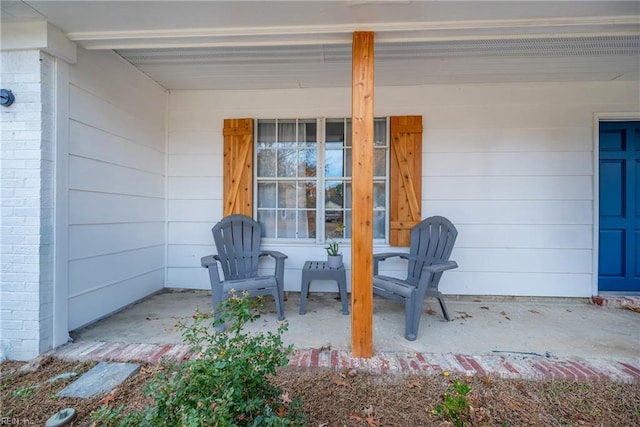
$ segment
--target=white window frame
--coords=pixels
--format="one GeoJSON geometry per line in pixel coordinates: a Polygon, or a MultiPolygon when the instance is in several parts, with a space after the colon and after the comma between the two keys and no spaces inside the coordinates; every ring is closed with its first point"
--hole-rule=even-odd
{"type": "MultiPolygon", "coordinates": [[[[290,121],[295,120],[296,122],[314,120],[316,121],[317,148],[316,157],[317,165],[316,174],[316,238],[298,238],[266,237],[262,238],[265,243],[276,243],[291,244],[302,243],[307,244],[312,243],[325,245],[328,239],[325,233],[325,205],[326,199],[325,186],[326,180],[324,168],[325,160],[326,128],[327,120],[347,120],[351,118],[337,117],[297,118],[276,118],[266,117],[254,119],[254,136],[255,146],[253,154],[254,167],[253,174],[253,216],[258,219],[258,184],[261,180],[280,181],[271,177],[258,178],[258,122],[263,121],[275,121],[277,130],[279,121],[290,121]]],[[[386,173],[384,181],[385,185],[385,204],[383,209],[386,214],[384,228],[384,238],[374,238],[374,243],[388,243],[389,231],[389,210],[390,196],[389,192],[390,166],[390,117],[375,117],[376,120],[385,119],[385,169],[386,173]]],[[[349,244],[352,238],[338,238],[341,242],[349,244]]],[[[343,182],[352,183],[352,176],[343,182]]],[[[383,210],[374,206],[374,212],[383,210]]]]}

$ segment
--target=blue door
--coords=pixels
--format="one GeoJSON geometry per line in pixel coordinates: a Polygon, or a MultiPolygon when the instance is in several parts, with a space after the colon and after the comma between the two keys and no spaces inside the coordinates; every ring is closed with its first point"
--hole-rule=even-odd
{"type": "Polygon", "coordinates": [[[640,292],[640,122],[602,122],[599,126],[600,151],[599,156],[599,222],[599,291],[626,292],[640,292]]]}

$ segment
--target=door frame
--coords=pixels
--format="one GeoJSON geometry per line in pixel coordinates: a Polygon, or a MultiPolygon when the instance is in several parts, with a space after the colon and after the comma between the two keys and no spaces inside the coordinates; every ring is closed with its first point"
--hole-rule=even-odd
{"type": "Polygon", "coordinates": [[[603,121],[613,122],[640,121],[640,113],[636,112],[596,112],[593,116],[593,137],[594,141],[593,156],[593,192],[593,221],[594,225],[593,230],[593,259],[592,286],[591,293],[593,297],[599,295],[598,286],[599,264],[599,200],[600,196],[599,179],[599,163],[600,159],[599,152],[599,124],[603,121]]]}

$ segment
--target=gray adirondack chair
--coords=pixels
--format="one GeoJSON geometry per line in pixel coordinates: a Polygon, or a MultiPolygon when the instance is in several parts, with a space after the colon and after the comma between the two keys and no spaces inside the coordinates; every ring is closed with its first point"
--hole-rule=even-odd
{"type": "MultiPolygon", "coordinates": [[[[208,268],[212,293],[212,301],[215,317],[219,318],[221,314],[219,309],[222,301],[229,297],[229,291],[233,289],[239,293],[247,290],[249,298],[261,295],[273,295],[279,320],[284,320],[283,301],[283,289],[284,261],[288,256],[278,251],[265,251],[260,249],[261,239],[261,225],[246,215],[234,214],[224,218],[211,229],[218,254],[201,257],[201,266],[208,268]],[[275,261],[274,273],[270,275],[258,275],[258,268],[259,259],[264,256],[271,256],[275,261]],[[218,264],[222,268],[224,280],[220,278],[218,264]]],[[[217,330],[223,330],[225,326],[221,325],[217,330]]]]}
{"type": "Polygon", "coordinates": [[[423,308],[424,297],[437,297],[445,319],[450,320],[443,295],[438,289],[439,282],[443,272],[458,267],[457,262],[449,260],[457,235],[457,230],[449,220],[440,216],[433,216],[425,219],[411,229],[410,253],[389,252],[389,253],[374,254],[374,266],[373,289],[374,294],[405,304],[405,339],[412,341],[417,338],[418,327],[423,308]],[[408,260],[407,275],[405,279],[385,276],[378,274],[379,263],[392,257],[398,257],[408,260]]]}

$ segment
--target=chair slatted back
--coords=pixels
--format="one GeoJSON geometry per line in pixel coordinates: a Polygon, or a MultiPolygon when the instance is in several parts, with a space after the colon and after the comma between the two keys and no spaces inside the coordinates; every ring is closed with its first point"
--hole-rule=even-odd
{"type": "Polygon", "coordinates": [[[258,265],[260,253],[261,231],[261,225],[248,216],[238,214],[234,214],[224,218],[212,228],[212,232],[213,236],[225,279],[229,280],[244,279],[258,276],[258,265]]]}
{"type": "Polygon", "coordinates": [[[433,216],[425,219],[412,228],[411,235],[410,257],[408,265],[407,281],[415,285],[419,282],[423,267],[448,261],[452,251],[458,232],[454,225],[446,218],[439,216],[433,216]]]}

